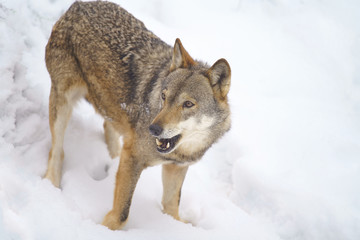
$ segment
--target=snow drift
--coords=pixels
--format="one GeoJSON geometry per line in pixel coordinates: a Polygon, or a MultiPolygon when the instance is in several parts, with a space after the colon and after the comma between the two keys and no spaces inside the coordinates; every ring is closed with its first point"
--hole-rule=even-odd
{"type": "Polygon", "coordinates": [[[102,120],[85,101],[80,102],[74,111],[65,136],[65,162],[61,191],[42,178],[46,170],[47,156],[51,141],[48,126],[48,100],[50,81],[44,62],[44,51],[52,26],[64,11],[71,5],[72,1],[26,0],[7,0],[0,4],[0,239],[225,239],[360,239],[360,233],[360,123],[360,4],[356,1],[252,1],[248,0],[202,1],[116,1],[145,23],[148,28],[171,45],[178,36],[192,56],[211,63],[222,57],[229,61],[233,71],[230,95],[233,125],[230,132],[206,154],[202,161],[190,168],[183,187],[180,214],[193,224],[183,224],[161,213],[161,180],[160,167],[153,167],[143,172],[135,193],[128,223],[124,231],[111,231],[99,224],[112,204],[114,177],[119,160],[110,160],[103,139],[102,120]]]}

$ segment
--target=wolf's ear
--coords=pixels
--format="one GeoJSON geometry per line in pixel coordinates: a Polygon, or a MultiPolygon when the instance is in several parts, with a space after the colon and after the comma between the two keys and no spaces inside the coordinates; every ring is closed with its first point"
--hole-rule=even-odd
{"type": "Polygon", "coordinates": [[[207,70],[206,74],[210,81],[210,83],[216,96],[221,98],[219,99],[224,99],[227,95],[229,91],[230,87],[231,77],[231,71],[230,67],[228,63],[225,59],[220,59],[208,70],[207,70]]]}
{"type": "Polygon", "coordinates": [[[174,45],[172,61],[170,69],[170,71],[173,71],[177,69],[178,68],[187,68],[191,66],[196,65],[196,62],[195,62],[184,48],[179,38],[177,38],[174,45]]]}

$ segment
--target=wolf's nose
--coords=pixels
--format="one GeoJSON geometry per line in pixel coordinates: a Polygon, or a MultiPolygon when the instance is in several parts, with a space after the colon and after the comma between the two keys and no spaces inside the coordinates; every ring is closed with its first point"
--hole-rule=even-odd
{"type": "Polygon", "coordinates": [[[153,124],[149,126],[149,130],[152,135],[155,136],[159,136],[162,132],[163,131],[162,127],[156,124],[153,124]]]}

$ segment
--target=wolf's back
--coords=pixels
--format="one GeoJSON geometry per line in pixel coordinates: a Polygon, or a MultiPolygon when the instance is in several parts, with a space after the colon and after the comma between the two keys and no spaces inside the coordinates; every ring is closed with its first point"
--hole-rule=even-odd
{"type": "MultiPolygon", "coordinates": [[[[68,54],[74,57],[82,74],[84,79],[87,83],[91,95],[96,96],[105,95],[99,92],[100,85],[109,85],[109,91],[116,89],[120,94],[107,94],[110,96],[116,96],[116,99],[109,99],[107,100],[119,104],[125,103],[128,107],[132,104],[138,106],[149,101],[148,96],[158,78],[167,74],[172,55],[172,48],[161,40],[154,34],[146,28],[144,24],[124,9],[114,3],[97,1],[99,2],[75,2],[59,20],[55,25],[47,47],[47,51],[62,50],[63,54],[68,54]]],[[[93,104],[98,105],[99,99],[93,99],[93,104]]],[[[46,54],[53,56],[58,56],[62,54],[46,54]]]]}

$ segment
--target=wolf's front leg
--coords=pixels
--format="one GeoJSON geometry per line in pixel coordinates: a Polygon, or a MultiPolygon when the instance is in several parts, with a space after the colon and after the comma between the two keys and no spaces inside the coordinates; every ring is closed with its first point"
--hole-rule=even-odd
{"type": "Polygon", "coordinates": [[[176,219],[184,222],[186,221],[181,220],[178,213],[181,193],[181,189],[183,184],[184,179],[188,169],[188,166],[184,166],[173,164],[164,164],[162,167],[162,171],[163,193],[162,202],[163,208],[163,212],[170,215],[176,219]]]}
{"type": "Polygon", "coordinates": [[[102,224],[112,230],[117,230],[123,228],[127,221],[129,213],[132,197],[138,180],[141,174],[143,167],[139,161],[132,155],[132,143],[129,147],[125,141],[123,148],[121,152],[120,164],[117,172],[116,179],[116,184],[114,194],[113,208],[105,217],[102,224]]]}

